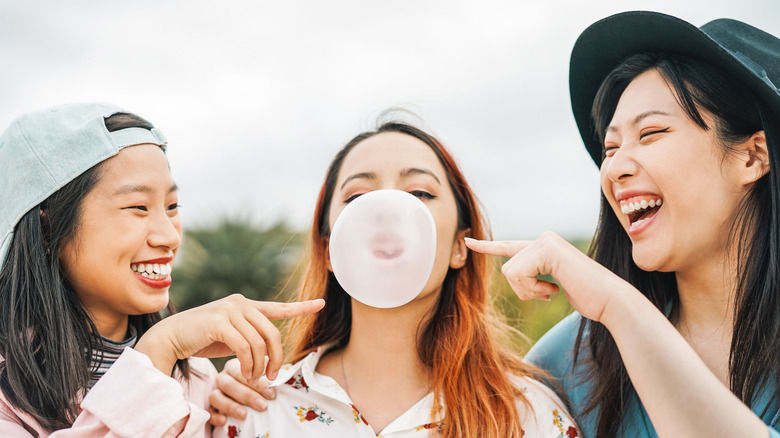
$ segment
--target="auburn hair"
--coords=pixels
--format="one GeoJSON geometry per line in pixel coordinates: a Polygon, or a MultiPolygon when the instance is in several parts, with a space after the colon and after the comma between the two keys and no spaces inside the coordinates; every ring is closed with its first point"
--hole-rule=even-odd
{"type": "MultiPolygon", "coordinates": [[[[423,320],[418,330],[417,349],[420,359],[430,370],[435,403],[434,410],[443,408],[445,414],[440,436],[448,438],[481,436],[492,438],[521,437],[523,433],[518,414],[518,402],[531,411],[532,406],[511,380],[512,376],[528,376],[550,383],[543,372],[524,362],[502,339],[510,328],[497,315],[489,298],[489,281],[494,268],[485,255],[472,252],[461,269],[448,269],[440,295],[428,318],[423,320]]],[[[351,150],[362,141],[381,133],[392,132],[408,135],[423,141],[435,152],[444,168],[457,205],[459,230],[470,229],[470,236],[476,239],[490,239],[491,235],[476,198],[451,155],[437,139],[415,127],[401,122],[389,122],[381,125],[378,129],[358,135],[338,152],[329,168],[318,198],[310,235],[309,258],[299,295],[300,300],[325,298],[327,304],[321,312],[292,319],[285,333],[290,362],[298,361],[314,349],[325,344],[345,345],[350,338],[351,322],[351,300],[327,268],[327,252],[329,229],[328,211],[342,163],[351,150]]]]}

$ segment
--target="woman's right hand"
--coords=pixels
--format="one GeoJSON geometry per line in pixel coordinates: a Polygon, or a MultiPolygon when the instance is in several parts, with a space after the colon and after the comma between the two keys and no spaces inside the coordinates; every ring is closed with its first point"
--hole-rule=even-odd
{"type": "Polygon", "coordinates": [[[615,274],[583,253],[559,236],[548,231],[534,241],[482,241],[466,238],[466,245],[472,250],[486,254],[510,258],[502,267],[502,271],[510,286],[521,300],[548,299],[550,295],[558,293],[559,289],[556,284],[539,279],[538,276],[551,275],[563,288],[569,302],[582,316],[607,325],[608,310],[612,309],[611,315],[620,315],[622,311],[620,307],[623,303],[615,303],[630,295],[644,299],[639,291],[615,274]]]}
{"type": "Polygon", "coordinates": [[[246,406],[263,412],[267,407],[267,400],[272,400],[277,396],[274,387],[269,387],[270,383],[267,379],[262,378],[254,385],[250,385],[241,374],[239,359],[234,358],[225,363],[223,369],[216,378],[216,387],[209,396],[210,410],[210,423],[214,426],[223,426],[226,422],[228,416],[243,420],[247,413],[246,406]]]}
{"type": "Polygon", "coordinates": [[[167,317],[150,328],[139,340],[135,349],[147,355],[159,370],[170,375],[177,360],[195,356],[210,358],[236,355],[240,364],[241,375],[251,384],[256,384],[264,373],[271,381],[275,378],[282,363],[283,357],[280,332],[268,319],[284,319],[317,312],[323,308],[324,300],[320,299],[300,302],[286,303],[253,301],[237,294],[167,317]]]}

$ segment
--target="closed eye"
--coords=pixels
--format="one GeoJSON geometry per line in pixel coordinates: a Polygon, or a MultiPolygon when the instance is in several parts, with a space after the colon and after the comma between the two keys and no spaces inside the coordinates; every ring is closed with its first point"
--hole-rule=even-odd
{"type": "Polygon", "coordinates": [[[670,129],[668,127],[663,129],[650,131],[641,133],[640,135],[640,139],[643,139],[649,136],[666,132],[670,129]]]}
{"type": "Polygon", "coordinates": [[[415,190],[408,192],[411,194],[421,200],[431,200],[436,198],[436,196],[428,192],[421,190],[415,190]]]}
{"type": "Polygon", "coordinates": [[[126,209],[136,209],[142,211],[148,211],[146,206],[144,206],[138,205],[140,206],[134,206],[126,207],[126,209]]]}
{"type": "Polygon", "coordinates": [[[351,202],[356,199],[364,193],[359,193],[354,195],[353,195],[348,198],[344,201],[345,204],[349,204],[351,202]]]}

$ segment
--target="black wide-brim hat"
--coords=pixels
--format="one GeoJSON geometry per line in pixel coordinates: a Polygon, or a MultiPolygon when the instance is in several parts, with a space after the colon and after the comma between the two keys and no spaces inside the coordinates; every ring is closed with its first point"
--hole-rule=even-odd
{"type": "Polygon", "coordinates": [[[616,14],[596,22],[583,31],[575,43],[570,60],[570,92],[573,111],[581,135],[588,151],[595,163],[600,166],[602,159],[602,147],[596,134],[591,117],[591,108],[597,92],[605,77],[626,58],[641,52],[660,52],[680,54],[704,61],[721,68],[746,84],[776,117],[780,113],[780,39],[761,30],[739,21],[730,19],[720,19],[712,21],[698,28],[680,19],[660,13],[643,11],[633,11],[616,14]]]}

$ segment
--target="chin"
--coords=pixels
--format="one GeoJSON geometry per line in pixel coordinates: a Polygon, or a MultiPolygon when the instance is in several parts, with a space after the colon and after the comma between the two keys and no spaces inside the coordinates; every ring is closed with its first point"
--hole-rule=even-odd
{"type": "Polygon", "coordinates": [[[650,272],[657,271],[662,271],[663,264],[662,261],[650,254],[650,251],[637,251],[636,246],[632,252],[632,257],[634,262],[638,267],[644,271],[650,272]]]}
{"type": "Polygon", "coordinates": [[[156,313],[166,308],[169,302],[169,297],[166,291],[164,298],[160,296],[160,299],[149,300],[149,301],[139,306],[140,314],[145,314],[156,313]]]}

